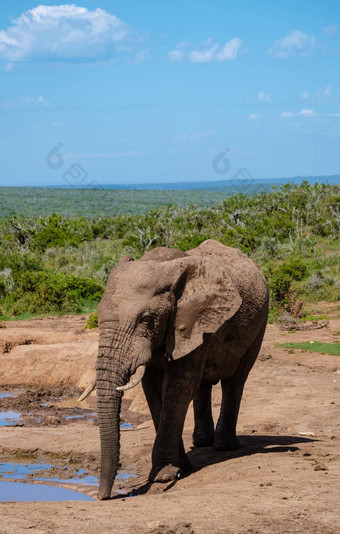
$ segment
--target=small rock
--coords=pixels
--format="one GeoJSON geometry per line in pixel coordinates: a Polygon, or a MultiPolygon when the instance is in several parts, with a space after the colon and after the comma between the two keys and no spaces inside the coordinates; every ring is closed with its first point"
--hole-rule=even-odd
{"type": "Polygon", "coordinates": [[[157,521],[153,521],[149,523],[148,523],[147,527],[152,530],[156,528],[163,527],[164,525],[165,524],[160,521],[156,520],[157,521]]]}
{"type": "Polygon", "coordinates": [[[264,361],[272,359],[272,355],[270,354],[266,354],[264,353],[260,355],[259,359],[260,361],[264,361]]]}
{"type": "Polygon", "coordinates": [[[298,432],[299,435],[304,436],[314,437],[315,435],[315,433],[313,432],[298,432]]]}

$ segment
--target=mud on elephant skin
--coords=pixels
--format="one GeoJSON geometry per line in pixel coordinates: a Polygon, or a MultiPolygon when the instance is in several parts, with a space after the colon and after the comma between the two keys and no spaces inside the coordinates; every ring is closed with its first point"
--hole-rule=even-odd
{"type": "Polygon", "coordinates": [[[185,253],[177,249],[157,248],[147,253],[138,262],[128,256],[124,257],[110,274],[106,290],[98,309],[100,335],[96,379],[101,446],[101,472],[98,499],[109,499],[119,463],[119,422],[122,393],[141,380],[156,431],[156,436],[152,454],[152,469],[149,476],[150,482],[167,482],[177,478],[190,469],[190,463],[184,451],[182,436],[184,422],[189,403],[193,398],[195,423],[193,442],[198,447],[214,444],[216,450],[228,450],[237,448],[236,425],[244,384],[259,352],[266,325],[268,312],[268,292],[266,283],[259,269],[247,256],[214,240],[208,240],[195,249],[185,253]],[[211,387],[220,380],[223,394],[220,414],[215,430],[211,408],[211,387]]]}

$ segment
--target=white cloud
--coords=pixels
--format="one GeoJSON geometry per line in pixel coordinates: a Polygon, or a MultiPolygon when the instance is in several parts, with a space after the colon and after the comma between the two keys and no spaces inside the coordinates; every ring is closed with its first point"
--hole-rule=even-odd
{"type": "Polygon", "coordinates": [[[179,42],[174,50],[169,51],[168,55],[168,59],[173,62],[188,61],[192,63],[206,63],[214,61],[217,62],[222,62],[234,60],[238,55],[242,46],[242,40],[238,38],[233,38],[222,47],[219,44],[215,43],[210,39],[206,40],[199,49],[195,49],[193,44],[188,42],[179,42]]]}
{"type": "Polygon", "coordinates": [[[292,33],[279,40],[275,41],[269,49],[269,53],[274,56],[284,59],[291,57],[300,56],[305,56],[309,54],[313,50],[315,42],[315,38],[312,36],[304,33],[299,30],[294,30],[292,33]]]}
{"type": "Polygon", "coordinates": [[[10,110],[20,109],[39,108],[44,108],[49,105],[49,101],[42,96],[34,97],[26,97],[28,96],[17,99],[10,99],[3,102],[2,105],[3,109],[10,110]]]}
{"type": "Polygon", "coordinates": [[[10,72],[13,71],[15,66],[14,63],[7,63],[4,68],[5,73],[6,72],[10,72]]]}
{"type": "Polygon", "coordinates": [[[270,94],[263,91],[260,91],[258,94],[258,100],[262,102],[264,102],[271,103],[272,101],[271,95],[270,94]]]}
{"type": "Polygon", "coordinates": [[[340,33],[340,28],[335,24],[331,24],[326,27],[325,26],[324,32],[325,30],[326,35],[333,36],[331,35],[336,35],[340,33]]]}
{"type": "Polygon", "coordinates": [[[189,61],[193,63],[203,63],[210,62],[215,59],[214,58],[214,57],[219,48],[217,44],[214,44],[213,46],[205,50],[193,50],[193,51],[189,53],[189,61]]]}
{"type": "Polygon", "coordinates": [[[288,118],[293,116],[294,114],[291,112],[282,112],[281,115],[283,118],[288,118]]]}
{"type": "Polygon", "coordinates": [[[328,102],[328,104],[331,100],[333,103],[337,101],[337,98],[335,94],[334,96],[334,89],[331,85],[327,85],[323,87],[321,87],[315,92],[308,91],[304,91],[301,93],[301,97],[303,100],[307,100],[320,103],[321,102],[328,102]]]}
{"type": "Polygon", "coordinates": [[[256,120],[257,119],[261,117],[259,115],[255,113],[251,113],[248,117],[248,119],[252,120],[256,120]]]}
{"type": "Polygon", "coordinates": [[[178,50],[173,50],[169,52],[168,57],[171,62],[179,62],[183,60],[184,58],[182,51],[178,50]]]}
{"type": "Polygon", "coordinates": [[[319,98],[329,98],[331,95],[331,90],[332,90],[330,86],[326,86],[326,87],[321,88],[316,92],[316,96],[319,98]]]}
{"type": "Polygon", "coordinates": [[[295,113],[291,112],[282,112],[281,115],[283,118],[296,117],[300,116],[303,117],[312,117],[316,115],[314,111],[311,109],[301,109],[300,111],[295,113]]]}
{"type": "Polygon", "coordinates": [[[0,31],[0,58],[11,62],[20,61],[49,60],[68,61],[72,60],[87,61],[112,58],[126,38],[129,32],[127,25],[117,17],[99,8],[91,11],[83,7],[79,7],[74,4],[64,4],[66,5],[52,6],[40,5],[21,14],[19,18],[13,20],[11,25],[5,30],[0,31]]]}
{"type": "Polygon", "coordinates": [[[299,116],[308,117],[315,116],[315,112],[311,109],[303,109],[296,114],[299,116]]]}
{"type": "Polygon", "coordinates": [[[317,113],[313,111],[315,110],[309,109],[302,109],[298,112],[283,112],[281,113],[281,117],[285,118],[298,117],[340,117],[340,113],[317,113]]]}
{"type": "Polygon", "coordinates": [[[148,60],[151,56],[151,50],[149,49],[145,49],[136,53],[136,54],[134,58],[134,62],[137,64],[139,64],[143,62],[148,60]]]}

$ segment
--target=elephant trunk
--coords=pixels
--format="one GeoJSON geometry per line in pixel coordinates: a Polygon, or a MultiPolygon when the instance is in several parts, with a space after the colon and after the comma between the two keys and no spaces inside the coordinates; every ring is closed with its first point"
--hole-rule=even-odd
{"type": "Polygon", "coordinates": [[[99,393],[98,400],[98,415],[100,431],[101,453],[101,460],[100,483],[98,495],[99,500],[109,499],[111,495],[111,490],[118,470],[119,460],[120,438],[120,427],[119,429],[120,419],[121,396],[118,392],[109,396],[104,396],[99,393]]]}
{"type": "Polygon", "coordinates": [[[130,343],[120,335],[110,329],[105,328],[100,332],[99,349],[96,368],[97,372],[97,401],[101,448],[101,467],[99,491],[98,496],[99,500],[109,499],[114,480],[118,470],[119,462],[120,438],[120,414],[122,393],[116,389],[125,384],[129,376],[129,372],[126,368],[126,352],[130,343]]]}

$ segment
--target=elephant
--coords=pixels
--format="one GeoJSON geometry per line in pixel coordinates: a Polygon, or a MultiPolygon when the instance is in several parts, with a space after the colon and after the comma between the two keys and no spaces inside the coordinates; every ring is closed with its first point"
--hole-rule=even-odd
{"type": "Polygon", "coordinates": [[[241,398],[245,382],[259,352],[266,327],[268,312],[268,288],[260,269],[252,260],[237,250],[210,239],[186,252],[174,248],[158,247],[146,253],[138,260],[125,255],[109,275],[106,290],[98,306],[99,344],[96,371],[97,403],[101,450],[101,468],[98,500],[109,499],[119,463],[120,437],[120,411],[123,392],[141,381],[156,432],[156,436],[152,452],[152,466],[149,476],[149,482],[168,482],[181,477],[190,470],[190,462],[185,452],[182,439],[183,426],[189,404],[193,399],[194,417],[193,443],[195,447],[214,446],[217,451],[235,449],[240,445],[236,436],[236,426],[241,398]],[[219,418],[215,430],[211,406],[211,386],[221,381],[222,400],[219,418]]]}

